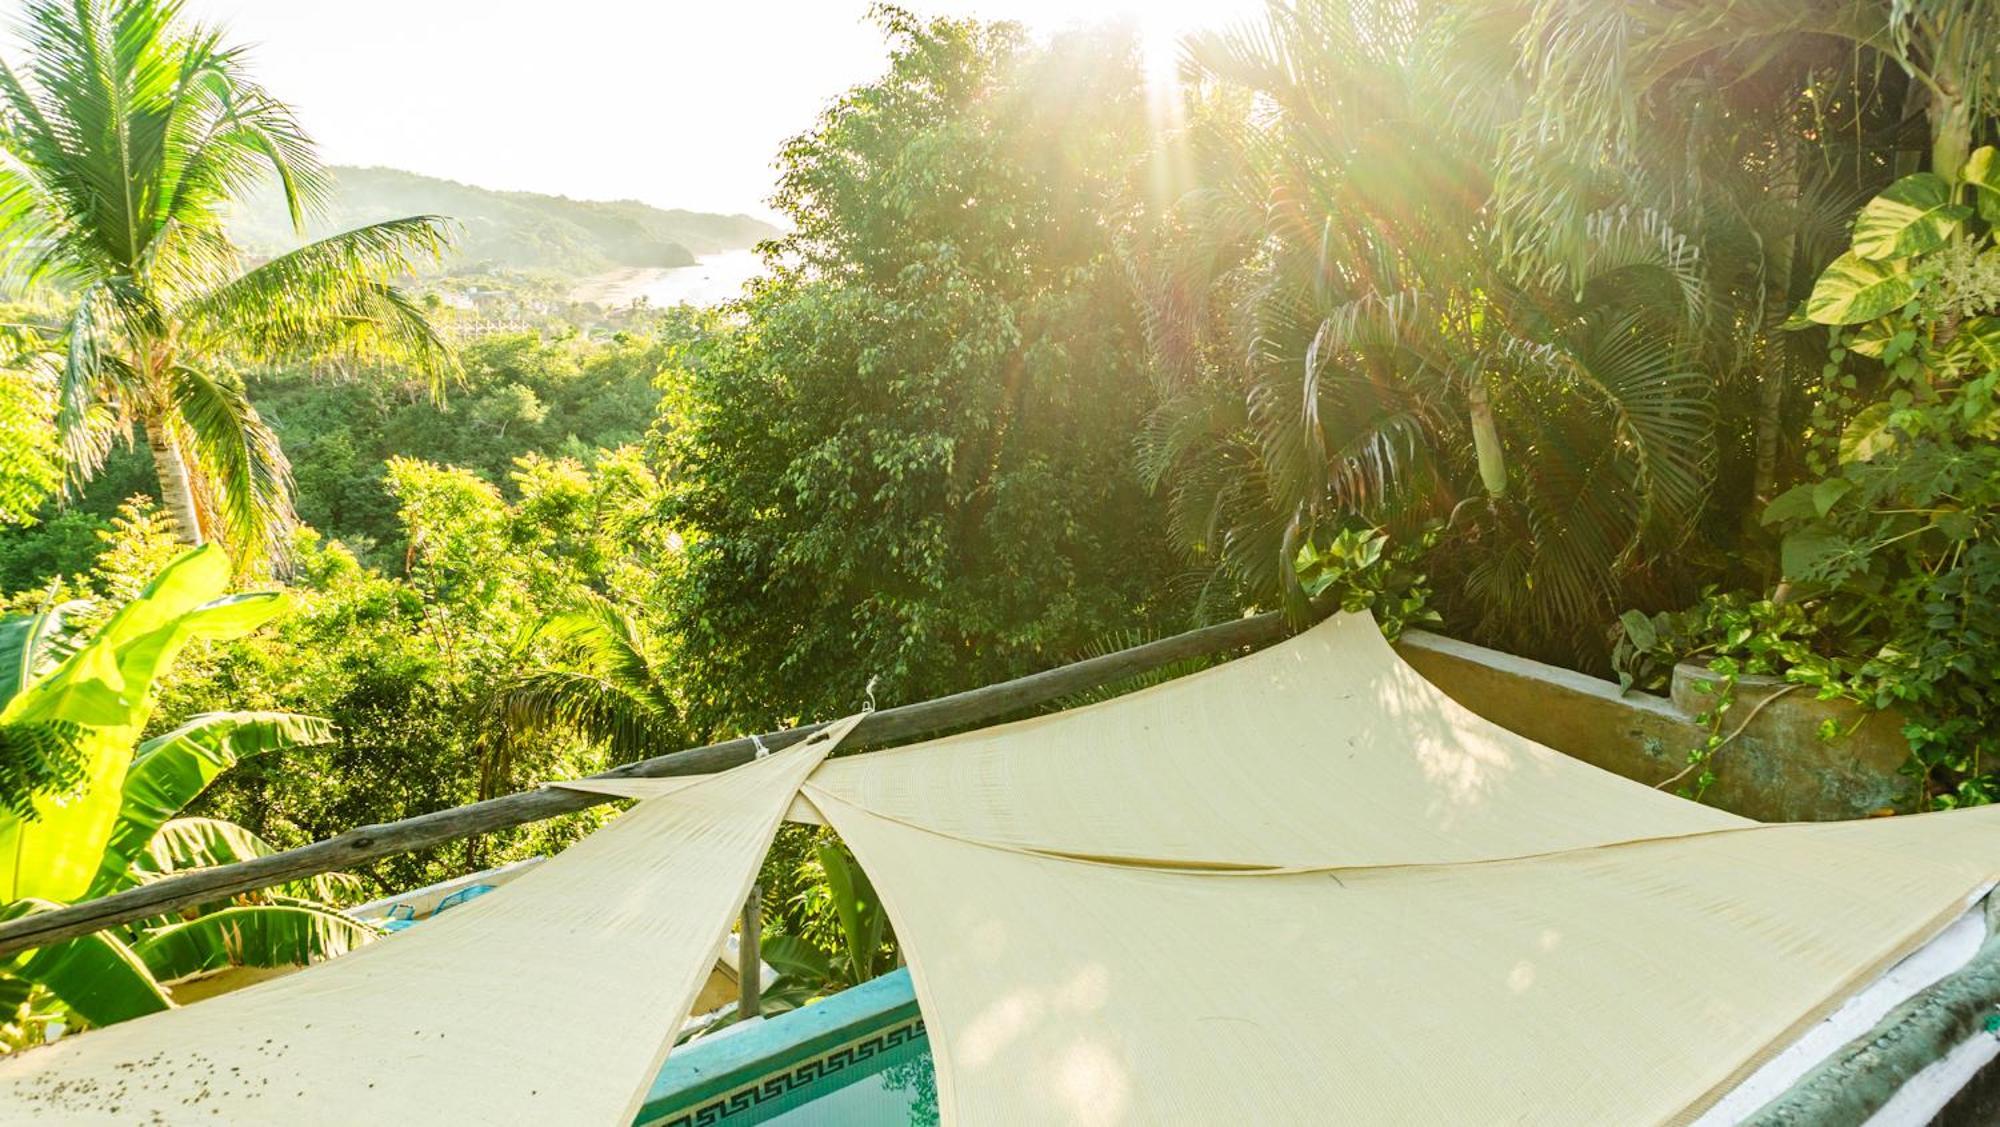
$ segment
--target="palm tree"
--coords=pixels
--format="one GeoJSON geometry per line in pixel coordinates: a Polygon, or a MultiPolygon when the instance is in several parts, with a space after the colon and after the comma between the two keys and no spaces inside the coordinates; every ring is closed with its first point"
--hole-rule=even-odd
{"type": "Polygon", "coordinates": [[[1710,481],[1711,402],[1692,347],[1708,294],[1698,255],[1667,211],[1608,201],[1589,211],[1591,240],[1570,278],[1522,280],[1508,264],[1489,213],[1496,143],[1518,100],[1508,19],[1469,19],[1462,4],[1307,0],[1272,6],[1262,23],[1193,39],[1188,49],[1196,101],[1191,139],[1201,187],[1179,204],[1174,235],[1139,262],[1162,405],[1141,441],[1146,471],[1169,492],[1180,535],[1211,561],[1239,598],[1302,603],[1290,563],[1306,540],[1354,517],[1406,528],[1431,519],[1451,520],[1444,558],[1463,561],[1445,601],[1478,606],[1473,634],[1571,658],[1615,612],[1622,580],[1684,540],[1710,481]]]}
{"type": "Polygon", "coordinates": [[[1578,181],[1647,184],[1694,198],[1709,224],[1737,228],[1711,267],[1734,270],[1734,316],[1716,320],[1726,347],[1708,358],[1722,383],[1752,390],[1742,416],[1754,419],[1754,450],[1741,517],[1749,522],[1782,486],[1784,447],[1795,443],[1805,412],[1797,402],[1824,362],[1824,337],[1778,331],[1844,242],[1846,224],[1863,201],[1928,158],[1932,170],[1953,179],[2000,108],[2000,17],[1985,0],[1645,0],[1607,4],[1586,0],[1529,0],[1518,39],[1529,94],[1503,148],[1496,208],[1511,260],[1524,271],[1559,269],[1558,255],[1581,238],[1578,181]]]}
{"type": "Polygon", "coordinates": [[[662,645],[634,617],[600,596],[588,593],[572,609],[550,618],[526,641],[546,645],[559,660],[527,669],[502,685],[486,704],[490,722],[483,738],[481,793],[483,798],[512,788],[512,750],[522,737],[558,731],[604,745],[612,762],[623,763],[687,746],[686,731],[663,664],[662,645]]]}
{"type": "Polygon", "coordinates": [[[269,550],[290,516],[289,469],[275,437],[220,359],[232,354],[272,360],[356,349],[411,364],[436,384],[454,363],[450,350],[418,309],[391,283],[417,260],[441,252],[446,222],[430,215],[393,220],[338,234],[246,270],[224,227],[226,206],[263,178],[275,176],[297,229],[328,202],[330,182],[292,111],[247,77],[243,49],[225,45],[217,31],[184,22],[178,0],[30,0],[21,29],[29,53],[21,70],[0,62],[0,271],[64,285],[76,296],[63,333],[57,421],[67,458],[80,479],[95,473],[115,435],[143,431],[179,538],[191,545],[222,538],[241,562],[269,550]]]}

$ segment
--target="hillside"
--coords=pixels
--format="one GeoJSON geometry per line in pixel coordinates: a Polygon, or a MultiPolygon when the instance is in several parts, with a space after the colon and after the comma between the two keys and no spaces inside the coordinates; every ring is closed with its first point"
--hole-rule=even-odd
{"type": "MultiPolygon", "coordinates": [[[[339,167],[332,215],[310,232],[314,236],[412,213],[454,217],[462,227],[457,248],[447,270],[491,266],[583,276],[623,267],[670,267],[691,265],[697,256],[747,247],[776,233],[775,227],[749,216],[662,209],[634,201],[597,202],[524,192],[497,191],[392,169],[339,167]]],[[[231,224],[244,247],[267,255],[298,245],[275,186],[255,195],[231,224]]]]}

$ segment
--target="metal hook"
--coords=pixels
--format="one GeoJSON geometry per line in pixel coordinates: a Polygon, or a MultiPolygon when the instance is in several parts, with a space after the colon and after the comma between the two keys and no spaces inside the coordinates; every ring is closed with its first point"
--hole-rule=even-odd
{"type": "Polygon", "coordinates": [[[759,735],[753,734],[749,737],[755,749],[754,758],[761,759],[766,757],[772,754],[770,750],[762,741],[759,735]]]}
{"type": "Polygon", "coordinates": [[[873,713],[876,709],[875,691],[880,675],[870,677],[865,688],[866,700],[864,708],[864,713],[873,713]]]}

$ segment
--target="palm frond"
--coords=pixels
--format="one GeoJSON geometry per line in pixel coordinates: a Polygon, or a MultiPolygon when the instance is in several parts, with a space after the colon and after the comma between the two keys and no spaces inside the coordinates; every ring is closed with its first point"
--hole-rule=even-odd
{"type": "Polygon", "coordinates": [[[194,299],[180,310],[191,334],[218,347],[234,347],[265,358],[308,357],[340,352],[409,364],[438,387],[458,370],[454,351],[413,303],[395,288],[394,281],[426,261],[435,261],[448,243],[450,221],[436,216],[419,216],[381,222],[331,236],[274,259],[194,299]]]}
{"type": "Polygon", "coordinates": [[[537,638],[552,647],[561,662],[519,674],[497,694],[494,705],[496,718],[513,737],[560,729],[606,744],[614,761],[625,762],[681,743],[680,712],[655,655],[657,648],[634,619],[600,597],[590,596],[570,611],[551,618],[537,631],[537,638]]]}
{"type": "Polygon", "coordinates": [[[198,495],[235,550],[238,564],[281,550],[283,538],[292,525],[290,466],[273,431],[263,422],[238,382],[181,365],[173,370],[172,394],[180,425],[174,438],[183,443],[191,464],[199,468],[198,495]]]}

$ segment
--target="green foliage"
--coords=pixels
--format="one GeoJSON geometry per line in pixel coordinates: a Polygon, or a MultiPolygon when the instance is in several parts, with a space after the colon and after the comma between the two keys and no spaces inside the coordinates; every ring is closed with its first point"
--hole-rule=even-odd
{"type": "MultiPolygon", "coordinates": [[[[238,638],[268,620],[283,604],[270,594],[219,598],[231,570],[218,549],[204,547],[177,560],[87,637],[78,637],[69,624],[89,611],[77,603],[0,621],[0,742],[15,751],[17,733],[60,730],[69,761],[39,776],[8,763],[8,812],[0,815],[0,847],[6,851],[5,916],[48,910],[67,900],[111,894],[163,872],[236,860],[242,850],[212,848],[213,843],[255,840],[239,827],[217,822],[194,832],[172,818],[240,757],[326,741],[332,730],[325,721],[286,714],[210,713],[133,747],[157,702],[157,688],[188,641],[238,638]]],[[[184,922],[139,924],[50,945],[0,966],[0,981],[53,997],[58,1007],[19,1020],[42,1023],[59,1011],[80,1022],[102,1025],[171,1006],[162,981],[231,965],[297,965],[341,953],[374,934],[367,926],[307,902],[225,908],[184,922]]]]}
{"type": "Polygon", "coordinates": [[[0,328],[0,528],[34,523],[39,509],[62,485],[64,465],[55,424],[57,373],[37,338],[17,330],[0,328]]]}
{"type": "MultiPolygon", "coordinates": [[[[214,709],[223,698],[240,707],[307,711],[340,719],[336,741],[253,758],[228,772],[205,796],[196,812],[240,823],[275,848],[296,847],[358,825],[410,816],[605,768],[632,745],[600,742],[601,730],[552,721],[514,738],[502,722],[509,696],[536,671],[623,673],[623,665],[592,666],[593,641],[564,626],[537,628],[578,606],[642,606],[656,603],[675,571],[674,547],[646,525],[658,488],[635,451],[601,453],[593,469],[568,459],[524,458],[508,482],[514,501],[473,472],[408,459],[396,460],[388,470],[391,541],[404,546],[395,577],[369,568],[344,548],[303,534],[294,548],[298,566],[290,592],[299,610],[270,632],[217,651],[203,677],[186,679],[170,694],[170,715],[185,716],[214,709]]],[[[594,811],[545,824],[488,835],[454,846],[388,859],[360,876],[369,894],[384,894],[560,848],[603,821],[606,811],[594,811]]],[[[677,738],[665,728],[645,737],[660,744],[677,738]]]]}
{"type": "Polygon", "coordinates": [[[1589,194],[1562,266],[1524,279],[1507,255],[1490,207],[1507,117],[1526,97],[1503,20],[1469,20],[1450,5],[1399,7],[1319,0],[1271,9],[1262,24],[1195,38],[1188,146],[1196,163],[1195,184],[1138,258],[1159,405],[1142,435],[1143,472],[1169,494],[1178,538],[1237,600],[1300,609],[1292,562],[1303,542],[1359,519],[1407,537],[1433,521],[1445,526],[1430,564],[1446,619],[1463,635],[1562,660],[1589,661],[1620,590],[1636,588],[1688,538],[1712,479],[1714,399],[1696,347],[1713,284],[1701,253],[1666,202],[1589,194]]]}
{"type": "Polygon", "coordinates": [[[1183,617],[1161,515],[1130,474],[1130,441],[1145,407],[1139,320],[1115,252],[1115,233],[1138,202],[1147,127],[1131,42],[1120,37],[1064,36],[1039,49],[1010,27],[930,21],[885,9],[892,63],[884,79],[849,92],[784,150],[777,202],[795,228],[776,248],[773,278],[684,343],[668,378],[653,458],[667,490],[661,514],[686,542],[685,572],[666,609],[693,731],[719,731],[853,709],[872,678],[886,701],[917,699],[1043,668],[1114,630],[1183,617]]]}
{"type": "MultiPolygon", "coordinates": [[[[1725,680],[1716,715],[1725,710],[1740,672],[1770,673],[1829,697],[1903,712],[1912,753],[1909,769],[1935,805],[1991,802],[2000,779],[1991,766],[2000,738],[2000,613],[1994,610],[2000,590],[2000,446],[2000,362],[2000,290],[1984,265],[1997,254],[1989,224],[1959,200],[1984,198],[1978,181],[1949,181],[1927,173],[1900,181],[1862,210],[1855,251],[1838,259],[1818,281],[1809,317],[1852,327],[1834,335],[1813,420],[1812,476],[1770,501],[1762,519],[1781,532],[1787,601],[1713,598],[1680,616],[1627,616],[1621,652],[1633,676],[1649,672],[1648,655],[1704,653],[1725,680]],[[1876,300],[1851,287],[1858,267],[1900,281],[1894,301],[1876,300]],[[1837,316],[1819,298],[1828,294],[1851,305],[1837,316]]],[[[1973,174],[1990,165],[1991,149],[1980,149],[1966,167],[1973,174]]]]}
{"type": "Polygon", "coordinates": [[[781,975],[770,994],[782,1004],[797,1005],[813,997],[860,984],[889,971],[896,964],[895,943],[889,933],[886,910],[868,878],[845,846],[822,835],[818,834],[809,854],[790,875],[797,888],[782,904],[786,911],[775,918],[760,940],[764,959],[781,975]]]}
{"type": "Polygon", "coordinates": [[[222,226],[228,204],[263,174],[276,177],[295,226],[324,203],[328,184],[310,143],[291,111],[248,77],[243,53],[182,19],[179,5],[164,0],[30,0],[21,27],[28,58],[22,68],[0,67],[0,270],[54,282],[73,296],[62,327],[55,421],[69,471],[87,479],[100,468],[113,436],[143,430],[158,469],[163,498],[186,544],[225,537],[246,565],[274,547],[289,522],[289,470],[275,440],[224,358],[247,348],[264,360],[337,352],[393,358],[435,378],[451,370],[451,353],[419,310],[392,284],[407,267],[442,250],[445,225],[434,216],[394,219],[339,233],[247,269],[222,226]]]}
{"type": "Polygon", "coordinates": [[[1387,639],[1393,643],[1407,628],[1439,624],[1440,618],[1431,607],[1427,579],[1419,569],[1422,554],[1437,542],[1436,531],[1427,532],[1414,543],[1392,546],[1390,536],[1372,528],[1346,528],[1336,533],[1323,545],[1316,541],[1302,545],[1294,563],[1301,592],[1321,608],[1352,613],[1369,611],[1387,639]]]}
{"type": "Polygon", "coordinates": [[[497,485],[509,485],[518,459],[531,455],[596,462],[596,451],[638,442],[644,437],[660,396],[652,385],[666,361],[666,344],[651,335],[623,335],[604,341],[527,332],[479,339],[462,350],[464,378],[442,404],[410,387],[399,391],[373,379],[328,385],[298,370],[273,371],[252,380],[252,392],[272,415],[293,463],[300,517],[327,536],[339,539],[379,569],[398,570],[406,550],[385,464],[397,456],[462,467],[497,485]]]}
{"type": "MultiPolygon", "coordinates": [[[[1784,532],[1786,576],[1814,599],[1828,630],[1838,632],[1841,651],[1867,657],[1847,674],[1850,693],[1878,707],[1897,706],[1910,717],[1911,769],[1933,801],[1946,805],[1992,801],[2000,780],[1989,765],[2000,742],[2000,618],[1993,607],[2000,590],[2000,446],[2000,404],[2000,317],[2000,257],[1989,222],[1961,199],[1983,205],[1987,189],[1978,178],[1993,162],[1993,149],[1984,147],[1966,163],[1964,180],[1925,179],[1916,207],[1946,218],[1942,234],[1878,246],[1887,265],[1915,281],[1923,296],[1882,313],[1880,322],[1833,342],[1812,462],[1822,475],[1773,500],[1764,518],[1784,532]]],[[[1874,209],[1911,207],[1912,189],[1900,181],[1874,209]]]]}
{"type": "Polygon", "coordinates": [[[540,626],[536,640],[552,649],[557,662],[524,671],[498,693],[494,705],[506,741],[529,739],[554,731],[567,731],[604,745],[613,762],[623,763],[688,747],[672,682],[662,661],[664,646],[633,617],[597,596],[585,596],[575,608],[553,616],[540,626]]]}
{"type": "MultiPolygon", "coordinates": [[[[1693,608],[1648,616],[1632,610],[1621,616],[1612,660],[1622,688],[1665,692],[1670,686],[1675,664],[1700,660],[1715,680],[1694,682],[1696,690],[1713,696],[1713,702],[1693,719],[1708,730],[1703,744],[1686,752],[1686,766],[1670,782],[1693,776],[1680,794],[1698,801],[1717,780],[1712,761],[1748,723],[1748,717],[1731,729],[1725,726],[1737,704],[1739,682],[1744,676],[1779,677],[1788,682],[1782,694],[1807,686],[1821,699],[1854,699],[1846,665],[1817,648],[1830,642],[1806,607],[1799,604],[1710,591],[1693,608]]],[[[1838,728],[1821,730],[1822,739],[1833,740],[1844,734],[1838,728]]]]}

